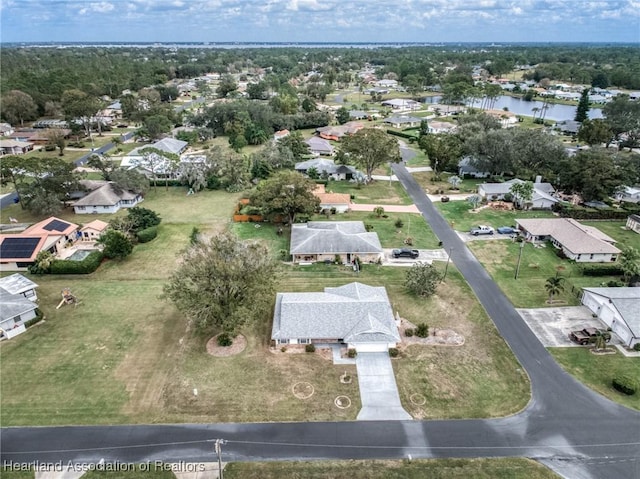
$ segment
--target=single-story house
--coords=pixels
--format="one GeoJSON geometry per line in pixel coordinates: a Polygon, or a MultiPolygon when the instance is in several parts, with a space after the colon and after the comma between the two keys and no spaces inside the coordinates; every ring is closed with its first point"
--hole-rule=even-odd
{"type": "Polygon", "coordinates": [[[357,175],[357,169],[348,165],[336,165],[333,160],[324,158],[313,158],[302,162],[296,163],[295,170],[305,175],[307,174],[308,170],[315,168],[317,172],[321,175],[333,178],[335,180],[350,180],[357,175]]]}
{"type": "Polygon", "coordinates": [[[286,129],[284,129],[282,130],[276,131],[274,134],[274,140],[277,141],[278,141],[290,135],[290,131],[286,129]]]}
{"type": "Polygon", "coordinates": [[[397,109],[408,110],[416,110],[421,108],[422,104],[414,100],[408,99],[396,98],[398,99],[391,99],[380,102],[382,106],[388,106],[395,110],[397,109]]]}
{"type": "Polygon", "coordinates": [[[580,262],[614,262],[621,251],[613,245],[616,241],[596,228],[584,225],[571,218],[550,218],[546,219],[516,219],[517,228],[524,234],[526,241],[537,242],[550,241],[556,248],[561,249],[568,258],[580,262]]]}
{"type": "Polygon", "coordinates": [[[383,122],[390,125],[395,128],[403,128],[414,127],[419,126],[423,119],[418,117],[407,116],[401,115],[395,115],[385,119],[383,122]]]}
{"type": "Polygon", "coordinates": [[[275,345],[331,343],[345,344],[359,352],[384,352],[398,344],[401,340],[390,302],[385,288],[370,286],[356,282],[337,287],[325,287],[324,292],[306,293],[277,293],[271,339],[275,345]]]}
{"type": "MultiPolygon", "coordinates": [[[[22,128],[14,131],[6,137],[8,138],[20,141],[29,142],[35,144],[44,145],[50,142],[50,137],[49,139],[47,128],[42,127],[40,128],[22,128]]],[[[65,138],[71,134],[71,130],[66,128],[61,128],[62,133],[65,138]]]]}
{"type": "Polygon", "coordinates": [[[14,132],[14,128],[8,123],[0,123],[0,137],[3,137],[8,136],[14,132]]]}
{"type": "Polygon", "coordinates": [[[640,287],[596,287],[594,288],[583,288],[582,303],[587,307],[620,338],[627,347],[632,348],[635,344],[640,343],[640,287]]]}
{"type": "Polygon", "coordinates": [[[581,126],[581,122],[573,120],[564,120],[556,123],[554,128],[564,133],[568,134],[573,135],[577,134],[581,126]]]}
{"type": "Polygon", "coordinates": [[[428,132],[434,134],[447,133],[455,131],[457,127],[454,123],[446,122],[439,121],[433,120],[435,121],[428,121],[428,132]]]}
{"type": "Polygon", "coordinates": [[[351,203],[351,198],[350,194],[344,193],[338,193],[326,192],[325,185],[319,184],[313,192],[315,196],[319,198],[321,210],[329,210],[334,209],[338,213],[343,213],[349,210],[351,203]]]}
{"type": "Polygon", "coordinates": [[[26,141],[7,139],[0,139],[0,155],[17,155],[24,154],[28,152],[33,150],[34,144],[26,141]]]}
{"type": "Polygon", "coordinates": [[[2,278],[0,278],[0,288],[13,295],[19,295],[33,302],[37,301],[37,294],[36,289],[38,288],[38,284],[18,273],[13,274],[2,278]]]}
{"type": "Polygon", "coordinates": [[[350,110],[349,112],[349,116],[351,120],[362,120],[367,119],[371,116],[368,112],[361,110],[350,110]]]}
{"type": "Polygon", "coordinates": [[[0,235],[0,271],[17,271],[26,270],[29,265],[33,264],[37,255],[41,251],[48,251],[55,255],[79,239],[78,225],[61,220],[55,217],[51,217],[29,227],[22,232],[17,234],[0,235]]]}
{"type": "Polygon", "coordinates": [[[136,148],[127,154],[123,156],[120,166],[124,168],[136,168],[145,174],[165,175],[168,169],[169,161],[160,155],[154,153],[150,155],[154,164],[153,167],[143,154],[142,151],[148,148],[152,148],[157,150],[179,156],[184,153],[188,146],[188,142],[171,138],[164,138],[152,144],[142,146],[136,148]]]}
{"type": "Polygon", "coordinates": [[[640,215],[634,214],[632,214],[627,218],[626,227],[628,229],[640,234],[640,215]]]}
{"type": "Polygon", "coordinates": [[[326,139],[314,136],[304,141],[309,148],[310,152],[315,155],[332,156],[334,152],[334,147],[326,139]]]}
{"type": "Polygon", "coordinates": [[[512,112],[501,110],[485,110],[484,113],[490,116],[500,122],[502,128],[509,128],[513,127],[518,124],[518,119],[516,115],[512,112]]]}
{"type": "Polygon", "coordinates": [[[10,339],[26,331],[25,323],[35,318],[36,314],[37,304],[20,294],[13,294],[0,287],[0,302],[3,306],[0,309],[0,340],[6,339],[10,339]]]}
{"type": "Polygon", "coordinates": [[[375,84],[377,87],[390,88],[395,88],[399,85],[397,80],[386,79],[382,79],[377,81],[376,80],[375,84]]]}
{"type": "Polygon", "coordinates": [[[625,202],[634,203],[640,203],[640,188],[625,186],[622,190],[616,193],[615,198],[616,200],[625,202]]]}
{"type": "Polygon", "coordinates": [[[490,176],[491,172],[481,171],[474,166],[473,165],[472,158],[468,156],[461,158],[458,164],[458,176],[461,178],[469,177],[478,178],[486,178],[490,176]]]}
{"type": "Polygon", "coordinates": [[[293,224],[291,231],[290,252],[294,263],[309,262],[335,261],[338,256],[343,263],[351,263],[356,256],[363,262],[377,262],[382,259],[383,251],[377,233],[373,232],[367,232],[363,222],[359,221],[330,221],[324,222],[315,221],[301,224],[293,224]]]}
{"type": "Polygon", "coordinates": [[[94,188],[88,194],[73,203],[74,213],[81,214],[115,213],[122,208],[128,208],[133,207],[140,203],[143,199],[142,195],[133,192],[120,189],[113,182],[97,181],[85,182],[81,179],[81,183],[85,185],[88,189],[94,188]]]}
{"type": "MultiPolygon", "coordinates": [[[[543,183],[538,176],[533,184],[533,194],[530,202],[533,209],[549,209],[560,200],[553,196],[555,189],[550,183],[543,183]]],[[[503,200],[506,194],[511,194],[511,187],[517,183],[525,183],[524,181],[516,178],[502,183],[485,183],[478,185],[478,193],[481,197],[493,200],[503,200]]]]}
{"type": "Polygon", "coordinates": [[[81,235],[80,240],[84,242],[91,242],[95,241],[100,238],[100,237],[109,226],[109,224],[101,220],[96,219],[84,225],[80,229],[80,233],[81,235]]]}
{"type": "Polygon", "coordinates": [[[364,124],[360,122],[354,121],[350,121],[340,125],[329,126],[321,127],[317,128],[316,131],[320,137],[329,140],[337,141],[345,136],[354,134],[358,131],[364,128],[364,124]]]}

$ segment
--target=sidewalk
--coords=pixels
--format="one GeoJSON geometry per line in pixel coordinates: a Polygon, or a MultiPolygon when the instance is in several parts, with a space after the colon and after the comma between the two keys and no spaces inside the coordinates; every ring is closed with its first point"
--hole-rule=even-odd
{"type": "Polygon", "coordinates": [[[409,205],[391,205],[369,204],[363,204],[351,203],[349,208],[353,211],[359,211],[372,212],[376,207],[380,206],[384,207],[385,213],[419,213],[418,209],[415,204],[409,205]]]}

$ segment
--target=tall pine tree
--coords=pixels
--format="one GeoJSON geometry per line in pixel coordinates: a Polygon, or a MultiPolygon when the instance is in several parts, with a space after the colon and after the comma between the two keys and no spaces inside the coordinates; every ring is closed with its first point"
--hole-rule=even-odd
{"type": "Polygon", "coordinates": [[[589,101],[589,89],[584,89],[581,95],[577,108],[575,117],[575,121],[582,122],[588,119],[588,112],[590,108],[589,101]]]}

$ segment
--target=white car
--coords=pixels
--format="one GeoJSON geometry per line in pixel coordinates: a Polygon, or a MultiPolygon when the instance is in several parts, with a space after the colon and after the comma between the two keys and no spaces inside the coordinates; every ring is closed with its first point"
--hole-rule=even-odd
{"type": "Polygon", "coordinates": [[[482,235],[492,235],[494,234],[494,230],[495,229],[490,226],[484,225],[479,225],[471,229],[470,234],[475,236],[482,235]]]}

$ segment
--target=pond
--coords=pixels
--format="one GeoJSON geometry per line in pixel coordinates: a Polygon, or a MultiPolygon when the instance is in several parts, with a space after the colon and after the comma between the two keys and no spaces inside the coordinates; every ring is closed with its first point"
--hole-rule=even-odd
{"type": "MultiPolygon", "coordinates": [[[[517,115],[528,116],[534,117],[533,109],[537,107],[536,116],[539,116],[539,111],[545,103],[538,101],[526,101],[519,98],[504,95],[499,97],[494,104],[493,109],[500,110],[506,108],[511,112],[517,115]]],[[[575,118],[576,106],[550,103],[544,118],[555,121],[572,120],[575,118]]],[[[601,108],[590,108],[588,115],[590,119],[598,119],[603,117],[601,108]]],[[[433,96],[423,99],[424,103],[431,103],[435,104],[441,102],[442,96],[433,96]]],[[[473,106],[479,108],[482,100],[477,100],[473,106]]]]}
{"type": "Polygon", "coordinates": [[[97,250],[89,249],[81,249],[83,250],[78,250],[73,253],[72,255],[67,258],[67,260],[74,261],[81,261],[85,259],[91,253],[97,250]]]}

